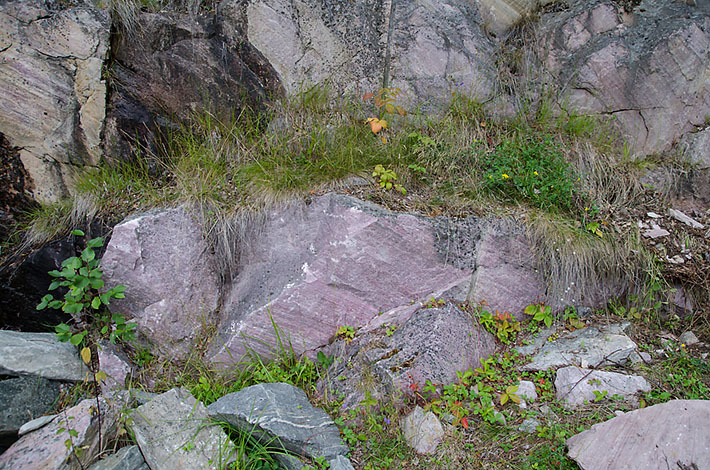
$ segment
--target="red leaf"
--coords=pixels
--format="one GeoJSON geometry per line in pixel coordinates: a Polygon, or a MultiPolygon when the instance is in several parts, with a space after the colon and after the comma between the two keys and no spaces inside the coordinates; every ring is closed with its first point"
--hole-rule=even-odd
{"type": "Polygon", "coordinates": [[[468,429],[469,425],[467,419],[468,418],[464,418],[466,417],[462,418],[460,422],[461,422],[462,426],[466,429],[468,429]]]}
{"type": "Polygon", "coordinates": [[[372,93],[366,93],[363,97],[363,101],[365,101],[373,97],[375,95],[372,93]]]}

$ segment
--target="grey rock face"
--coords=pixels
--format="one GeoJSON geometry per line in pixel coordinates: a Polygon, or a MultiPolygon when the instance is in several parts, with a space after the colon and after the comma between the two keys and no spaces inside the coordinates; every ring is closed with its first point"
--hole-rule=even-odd
{"type": "Polygon", "coordinates": [[[345,196],[330,194],[315,199],[308,205],[297,203],[273,210],[260,230],[256,230],[241,255],[241,265],[226,287],[221,310],[226,317],[220,328],[221,335],[213,344],[210,355],[216,362],[235,363],[245,354],[247,345],[259,354],[270,356],[278,345],[272,321],[282,330],[281,338],[285,345],[289,340],[297,354],[326,345],[340,326],[362,327],[383,312],[382,318],[408,317],[416,308],[411,303],[440,295],[452,288],[470,282],[471,257],[475,252],[475,227],[460,226],[460,234],[454,233],[456,224],[443,221],[440,228],[435,225],[436,220],[420,218],[409,214],[393,214],[379,207],[345,196]]]}
{"type": "Polygon", "coordinates": [[[407,444],[420,454],[429,454],[434,453],[436,449],[443,439],[444,433],[443,427],[437,417],[431,412],[425,412],[418,406],[408,415],[402,419],[402,429],[407,444]]]}
{"type": "Polygon", "coordinates": [[[682,135],[704,125],[705,116],[710,112],[710,85],[706,79],[710,66],[705,53],[710,45],[710,4],[702,1],[691,7],[684,2],[661,2],[647,1],[631,15],[620,13],[617,2],[610,0],[590,0],[578,2],[566,11],[543,16],[540,34],[544,39],[538,48],[551,72],[558,76],[558,82],[566,85],[562,92],[564,102],[579,112],[613,115],[631,143],[634,153],[645,155],[666,150],[682,135]]]}
{"type": "Polygon", "coordinates": [[[202,327],[214,325],[219,296],[218,278],[212,252],[203,238],[201,226],[185,208],[158,210],[129,218],[115,227],[101,264],[107,287],[122,284],[126,286],[125,299],[113,300],[110,305],[111,311],[121,313],[138,323],[138,332],[150,341],[162,355],[184,358],[190,351],[202,327]]]}
{"type": "Polygon", "coordinates": [[[597,424],[590,429],[567,439],[568,454],[584,470],[610,470],[640,468],[652,470],[665,470],[669,468],[710,468],[710,435],[707,431],[710,426],[710,402],[706,400],[676,400],[629,412],[605,422],[597,424]]]}
{"type": "Polygon", "coordinates": [[[648,392],[652,389],[650,385],[643,377],[610,372],[585,369],[573,366],[557,369],[555,381],[556,397],[564,402],[565,408],[574,408],[600,399],[609,399],[613,396],[619,396],[632,402],[637,403],[634,395],[640,392],[648,392]]]}
{"type": "Polygon", "coordinates": [[[531,362],[523,367],[524,370],[542,370],[575,364],[594,367],[609,364],[613,361],[617,363],[624,363],[630,360],[637,347],[635,343],[617,327],[611,326],[601,330],[594,327],[589,327],[561,334],[559,338],[552,342],[546,342],[533,358],[531,362]]]}
{"type": "Polygon", "coordinates": [[[60,343],[52,333],[29,333],[0,330],[0,375],[34,375],[53,380],[76,382],[85,379],[88,370],[79,357],[75,347],[68,343],[60,343]]]}
{"type": "Polygon", "coordinates": [[[483,101],[494,95],[496,72],[491,57],[493,53],[493,44],[482,28],[482,21],[475,3],[452,0],[435,1],[429,0],[416,0],[396,3],[392,41],[392,85],[400,88],[417,103],[432,102],[440,106],[449,102],[452,92],[456,91],[483,101]]]}
{"type": "Polygon", "coordinates": [[[121,448],[119,451],[96,463],[89,467],[88,470],[150,470],[145,461],[140,451],[139,447],[134,445],[121,448]]]}
{"type": "Polygon", "coordinates": [[[132,415],[133,421],[131,428],[135,435],[135,439],[147,463],[151,470],[161,470],[218,468],[235,459],[233,444],[219,426],[209,423],[206,407],[198,401],[185,389],[173,389],[158,396],[146,404],[139,406],[132,415]]]}
{"type": "Polygon", "coordinates": [[[330,467],[328,467],[332,470],[355,470],[351,463],[349,459],[339,454],[336,458],[329,461],[330,467]]]}
{"type": "MultiPolygon", "coordinates": [[[[39,468],[51,470],[62,470],[81,466],[74,462],[67,466],[67,459],[77,459],[65,445],[65,440],[69,438],[68,430],[71,429],[77,432],[77,436],[72,439],[75,447],[84,449],[80,458],[82,466],[86,466],[98,457],[99,433],[99,415],[91,410],[96,408],[96,399],[88,399],[67,410],[51,422],[36,430],[24,435],[0,456],[0,468],[9,469],[39,468]],[[63,427],[67,431],[57,432],[63,427]]],[[[116,426],[119,414],[118,410],[102,399],[101,404],[101,439],[105,442],[115,438],[116,426]]]]}
{"type": "Polygon", "coordinates": [[[679,144],[680,149],[691,163],[697,165],[698,168],[702,170],[706,170],[710,169],[710,128],[705,128],[704,130],[694,133],[684,135],[679,144]]]}
{"type": "Polygon", "coordinates": [[[211,419],[225,421],[236,428],[249,433],[264,443],[280,447],[294,454],[311,458],[324,457],[329,460],[348,453],[348,447],[341,441],[339,430],[324,411],[311,405],[303,391],[296,387],[283,383],[264,383],[251,386],[236,392],[224,396],[209,406],[208,412],[211,419]]]}
{"type": "Polygon", "coordinates": [[[63,8],[40,1],[5,2],[0,13],[0,92],[0,130],[9,140],[12,146],[21,148],[20,157],[34,183],[34,197],[44,201],[54,201],[68,194],[74,165],[96,165],[101,155],[100,139],[105,111],[106,89],[101,73],[109,42],[110,16],[108,9],[85,3],[63,8]]]}
{"type": "Polygon", "coordinates": [[[329,350],[337,362],[329,369],[329,379],[320,383],[321,387],[329,390],[331,394],[344,395],[343,403],[349,406],[356,406],[365,396],[366,389],[374,399],[398,398],[411,392],[411,385],[423,387],[428,380],[437,384],[449,384],[456,380],[456,372],[479,366],[481,360],[486,358],[496,350],[493,337],[477,325],[469,314],[451,303],[439,308],[423,308],[415,312],[411,319],[401,325],[392,325],[362,336],[349,345],[342,340],[335,343],[329,350]],[[388,336],[387,331],[395,328],[395,332],[388,336]]]}
{"type": "Polygon", "coordinates": [[[247,105],[259,110],[267,99],[267,94],[277,92],[274,73],[270,66],[253,59],[255,49],[229,24],[223,24],[221,15],[138,12],[134,24],[135,33],[119,35],[113,67],[112,92],[108,108],[104,141],[107,152],[112,158],[131,159],[135,157],[130,147],[136,137],[146,148],[152,148],[155,130],[159,127],[170,127],[169,122],[176,118],[187,119],[193,113],[210,112],[214,117],[228,121],[247,105]],[[231,40],[231,32],[238,36],[231,40]]]}
{"type": "Polygon", "coordinates": [[[396,3],[393,10],[390,2],[379,0],[338,1],[308,0],[261,0],[249,3],[245,14],[230,1],[224,11],[244,18],[239,22],[246,23],[247,40],[264,56],[276,71],[286,90],[292,93],[310,85],[329,83],[337,89],[362,93],[380,88],[385,71],[388,46],[392,57],[390,86],[401,88],[413,102],[448,99],[455,84],[461,84],[461,89],[483,99],[491,95],[494,73],[489,58],[493,50],[492,45],[482,30],[480,17],[475,6],[456,1],[438,2],[423,0],[396,3]]]}
{"type": "Polygon", "coordinates": [[[61,390],[60,382],[47,380],[39,377],[24,376],[0,381],[0,442],[16,438],[19,430],[23,424],[50,411],[58,397],[61,390]]]}

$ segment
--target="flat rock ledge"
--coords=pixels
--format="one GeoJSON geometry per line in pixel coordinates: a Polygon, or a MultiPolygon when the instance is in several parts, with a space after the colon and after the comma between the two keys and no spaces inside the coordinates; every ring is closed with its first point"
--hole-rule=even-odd
{"type": "Polygon", "coordinates": [[[657,470],[678,469],[705,469],[710,467],[710,400],[677,400],[629,412],[605,422],[594,425],[588,430],[569,438],[566,442],[569,457],[575,460],[582,470],[609,470],[632,469],[657,470]]]}
{"type": "Polygon", "coordinates": [[[346,454],[350,451],[341,439],[338,428],[325,411],[312,406],[303,390],[285,383],[264,383],[251,386],[222,397],[207,408],[210,418],[224,421],[239,430],[251,434],[263,443],[280,447],[284,450],[301,457],[316,458],[323,457],[330,461],[346,454]]]}
{"type": "Polygon", "coordinates": [[[558,369],[556,374],[555,385],[557,399],[562,401],[567,409],[578,407],[591,402],[611,399],[613,397],[620,397],[635,405],[639,404],[635,396],[639,392],[651,392],[651,386],[643,377],[612,372],[584,369],[574,366],[558,369]]]}
{"type": "Polygon", "coordinates": [[[597,328],[589,327],[569,332],[562,333],[559,338],[554,341],[535,342],[539,349],[525,347],[516,349],[521,353],[526,354],[535,353],[532,361],[524,366],[523,370],[534,371],[546,370],[571,365],[580,365],[584,367],[598,367],[606,365],[621,364],[634,360],[639,356],[636,352],[638,346],[623,332],[625,324],[597,328]]]}
{"type": "Polygon", "coordinates": [[[31,333],[0,330],[0,375],[18,376],[23,375],[33,375],[54,380],[73,382],[81,381],[85,378],[88,370],[79,357],[76,348],[68,343],[59,343],[54,333],[31,333]]]}

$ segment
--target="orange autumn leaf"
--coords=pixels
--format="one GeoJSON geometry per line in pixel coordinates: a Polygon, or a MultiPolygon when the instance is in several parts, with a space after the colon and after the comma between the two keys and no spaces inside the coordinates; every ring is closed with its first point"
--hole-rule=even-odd
{"type": "Polygon", "coordinates": [[[369,124],[373,133],[376,134],[382,130],[383,129],[387,128],[387,124],[386,120],[381,120],[377,118],[368,118],[366,122],[369,124]]]}
{"type": "Polygon", "coordinates": [[[375,95],[372,93],[366,93],[363,97],[363,101],[365,101],[373,97],[375,95]]]}

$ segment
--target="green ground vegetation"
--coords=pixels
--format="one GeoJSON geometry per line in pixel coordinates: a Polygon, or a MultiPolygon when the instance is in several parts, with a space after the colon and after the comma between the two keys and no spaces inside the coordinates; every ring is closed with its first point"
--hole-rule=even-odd
{"type": "MultiPolygon", "coordinates": [[[[641,286],[596,316],[629,319],[644,333],[641,344],[650,350],[659,346],[652,337],[662,328],[678,333],[694,321],[666,314],[668,285],[661,275],[658,260],[644,249],[635,226],[623,223],[619,213],[649,196],[638,180],[639,164],[630,160],[627,148],[613,131],[613,123],[598,118],[552,111],[544,100],[536,111],[496,120],[476,101],[455,93],[447,110],[436,115],[401,109],[395,93],[379,106],[372,97],[334,98],[326,89],[315,87],[274,104],[268,113],[257,114],[246,109],[225,123],[206,113],[162,135],[155,155],[138,148],[131,162],[108,161],[78,174],[74,198],[38,208],[23,224],[24,248],[65,234],[96,217],[117,220],[135,212],[166,205],[185,204],[195,208],[206,222],[206,234],[222,260],[234,258],[229,250],[239,233],[238,218],[257,217],[262,209],[285,199],[341,190],[398,211],[447,216],[494,215],[523,219],[551,294],[563,298],[572,283],[587,294],[600,287],[599,278],[641,286]]],[[[584,409],[569,413],[554,398],[554,372],[525,373],[519,369],[526,359],[511,350],[544,325],[578,328],[580,320],[573,311],[556,314],[539,304],[522,323],[501,312],[472,311],[501,344],[500,351],[474,370],[462,371],[454,384],[413,384],[410,395],[387,404],[367,398],[353,409],[320,395],[314,386],[334,358],[319,357],[315,362],[295,354],[288,344],[279,344],[275,360],[266,362],[252,353],[237,370],[215,370],[201,361],[200,350],[185,362],[166,362],[135,344],[132,352],[143,373],[135,379],[157,393],[183,385],[207,405],[225,394],[256,383],[282,381],[304,388],[314,402],[328,410],[337,422],[359,469],[577,468],[564,454],[564,439],[610,417],[625,406],[604,395],[584,409]],[[433,456],[417,456],[405,445],[398,420],[415,405],[423,406],[450,424],[440,450],[433,456]],[[549,413],[535,413],[517,406],[519,380],[532,380],[549,413]],[[518,425],[531,416],[541,423],[533,433],[519,432],[518,425]]],[[[678,344],[642,372],[653,381],[654,389],[643,398],[646,405],[674,398],[710,398],[709,370],[696,352],[678,344]]],[[[65,406],[83,394],[80,385],[62,401],[65,406]]],[[[258,458],[252,468],[272,468],[273,460],[258,458]]],[[[263,455],[246,436],[243,451],[263,455]]],[[[311,462],[312,468],[325,468],[322,462],[311,462]]],[[[344,339],[356,331],[342,330],[344,339]]]]}

